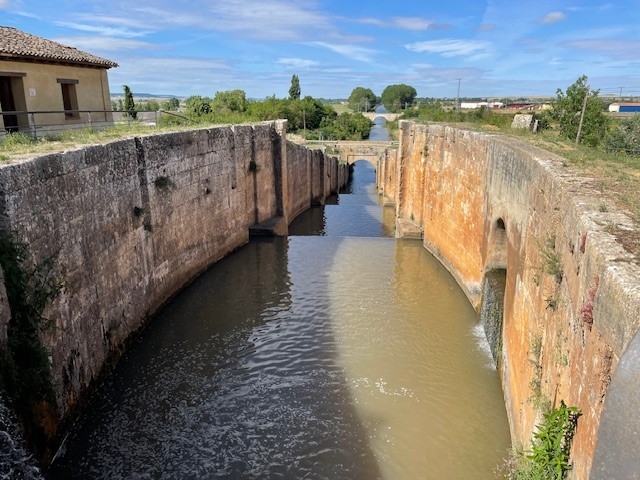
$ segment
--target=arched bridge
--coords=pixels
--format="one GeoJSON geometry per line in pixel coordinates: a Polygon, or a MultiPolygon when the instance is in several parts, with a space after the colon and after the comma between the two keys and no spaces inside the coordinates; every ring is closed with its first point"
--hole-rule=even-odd
{"type": "Polygon", "coordinates": [[[376,118],[381,117],[388,121],[393,121],[395,120],[403,114],[399,113],[393,113],[387,112],[389,113],[367,112],[362,112],[363,115],[373,121],[375,121],[376,118]]]}
{"type": "Polygon", "coordinates": [[[365,160],[369,162],[377,169],[379,162],[387,157],[391,153],[395,156],[397,149],[398,143],[391,141],[307,141],[306,146],[310,148],[321,148],[326,154],[338,156],[340,161],[351,164],[359,160],[365,160]]]}

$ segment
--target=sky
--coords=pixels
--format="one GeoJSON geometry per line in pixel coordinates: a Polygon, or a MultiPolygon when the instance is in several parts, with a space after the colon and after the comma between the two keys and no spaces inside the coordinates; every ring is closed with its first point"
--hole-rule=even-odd
{"type": "Polygon", "coordinates": [[[455,98],[459,96],[489,98],[543,96],[555,96],[557,88],[564,90],[583,74],[588,76],[590,86],[604,95],[640,96],[640,0],[532,0],[412,0],[400,2],[387,0],[57,0],[0,0],[0,25],[9,26],[118,62],[119,67],[108,70],[111,94],[120,94],[125,83],[135,92],[184,97],[199,95],[213,97],[217,91],[243,89],[249,98],[287,97],[293,73],[299,76],[302,94],[319,98],[347,98],[355,87],[369,88],[379,96],[387,85],[404,83],[414,87],[419,97],[455,98]]]}

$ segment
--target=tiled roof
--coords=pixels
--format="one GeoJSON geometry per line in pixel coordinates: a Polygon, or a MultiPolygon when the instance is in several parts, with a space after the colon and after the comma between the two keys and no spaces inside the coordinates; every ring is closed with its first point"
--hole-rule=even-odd
{"type": "Polygon", "coordinates": [[[109,68],[118,66],[115,62],[81,51],[75,48],[71,47],[24,32],[12,27],[0,26],[0,59],[31,60],[40,60],[46,62],[66,63],[96,66],[104,68],[109,68]]]}

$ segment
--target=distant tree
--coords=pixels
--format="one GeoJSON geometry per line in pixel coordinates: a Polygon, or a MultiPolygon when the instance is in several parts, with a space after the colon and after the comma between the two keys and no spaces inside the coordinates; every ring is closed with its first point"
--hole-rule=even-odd
{"type": "Polygon", "coordinates": [[[345,112],[334,118],[325,117],[321,122],[320,129],[325,139],[340,140],[362,140],[368,138],[373,122],[360,113],[351,113],[345,112]]]}
{"type": "Polygon", "coordinates": [[[212,110],[211,105],[211,99],[207,97],[203,97],[196,95],[197,96],[192,96],[186,99],[185,104],[185,110],[186,114],[195,117],[199,117],[211,113],[212,110]]]}
{"type": "Polygon", "coordinates": [[[159,110],[160,106],[158,101],[153,99],[151,99],[144,102],[138,102],[136,105],[135,109],[138,111],[155,111],[159,110]]]}
{"type": "Polygon", "coordinates": [[[136,118],[135,105],[132,92],[128,85],[123,85],[124,93],[124,98],[123,109],[127,111],[127,114],[133,118],[136,118]]]}
{"type": "Polygon", "coordinates": [[[552,119],[557,121],[561,135],[572,140],[576,139],[579,127],[582,109],[585,97],[587,100],[579,142],[591,146],[596,146],[600,143],[607,128],[608,119],[604,114],[604,104],[602,99],[598,98],[599,90],[591,90],[589,85],[587,76],[583,75],[576,80],[564,93],[561,89],[557,89],[557,97],[551,113],[552,119]]]}
{"type": "Polygon", "coordinates": [[[173,97],[163,102],[162,107],[165,110],[174,111],[172,110],[177,110],[179,107],[179,100],[175,97],[173,97]]]}
{"type": "Polygon", "coordinates": [[[301,91],[299,78],[295,73],[292,77],[291,81],[291,85],[289,91],[289,99],[294,100],[299,100],[301,95],[301,91]]]}
{"type": "Polygon", "coordinates": [[[362,87],[355,87],[348,99],[348,104],[352,111],[373,111],[379,100],[371,89],[362,87]]]}
{"type": "Polygon", "coordinates": [[[388,85],[382,93],[381,100],[386,109],[390,111],[398,111],[412,104],[417,95],[415,88],[404,84],[388,85]]]}
{"type": "Polygon", "coordinates": [[[217,92],[216,93],[213,100],[211,103],[212,109],[220,111],[243,112],[247,109],[247,103],[245,91],[238,89],[233,90],[217,92]]]}

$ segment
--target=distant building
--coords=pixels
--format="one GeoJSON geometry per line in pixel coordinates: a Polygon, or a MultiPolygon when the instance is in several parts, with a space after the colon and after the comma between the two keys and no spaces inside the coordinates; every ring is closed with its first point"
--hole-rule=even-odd
{"type": "Polygon", "coordinates": [[[633,113],[640,112],[640,103],[636,102],[617,102],[609,105],[609,112],[629,113],[633,113]]]}
{"type": "Polygon", "coordinates": [[[486,107],[488,106],[488,102],[484,101],[482,102],[461,102],[460,104],[460,108],[463,109],[474,109],[481,108],[482,106],[486,107]]]}
{"type": "Polygon", "coordinates": [[[107,70],[118,65],[114,62],[10,27],[0,26],[0,133],[22,131],[33,133],[35,129],[39,133],[47,132],[47,126],[56,125],[58,129],[80,127],[89,124],[113,124],[107,70]],[[45,111],[54,113],[32,113],[45,111]]]}

